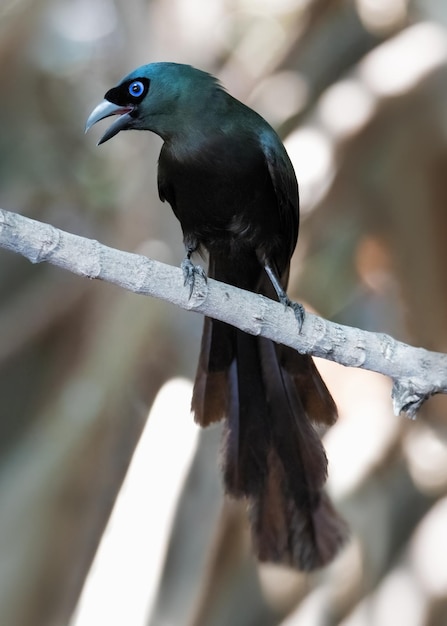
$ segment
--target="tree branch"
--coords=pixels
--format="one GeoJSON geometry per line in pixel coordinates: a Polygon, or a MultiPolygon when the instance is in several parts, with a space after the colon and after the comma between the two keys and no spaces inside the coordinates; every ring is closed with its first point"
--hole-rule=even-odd
{"type": "Polygon", "coordinates": [[[331,322],[307,312],[301,332],[297,333],[297,324],[293,311],[270,299],[211,279],[197,279],[190,298],[189,287],[185,286],[181,269],[166,265],[143,256],[114,249],[103,245],[98,242],[65,232],[49,225],[0,209],[0,246],[23,255],[33,263],[48,262],[80,275],[109,282],[141,295],[152,296],[168,301],[186,310],[191,310],[228,323],[250,334],[263,336],[307,354],[334,361],[342,365],[367,369],[389,376],[393,381],[392,399],[395,413],[406,412],[409,417],[414,417],[421,404],[429,397],[437,393],[447,393],[447,355],[409,346],[385,334],[369,332],[331,322]]]}

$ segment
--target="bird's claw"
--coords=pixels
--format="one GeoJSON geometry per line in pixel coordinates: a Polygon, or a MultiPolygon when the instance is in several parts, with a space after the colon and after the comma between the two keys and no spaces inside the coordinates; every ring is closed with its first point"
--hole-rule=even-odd
{"type": "Polygon", "coordinates": [[[291,308],[293,311],[298,324],[298,331],[300,334],[305,316],[305,310],[302,304],[295,302],[291,301],[287,296],[281,299],[282,304],[287,308],[291,308]]]}
{"type": "Polygon", "coordinates": [[[289,305],[292,309],[293,311],[298,324],[298,332],[300,333],[304,322],[305,314],[305,310],[303,306],[299,303],[290,301],[290,305],[289,305]]]}
{"type": "Polygon", "coordinates": [[[206,283],[207,279],[206,274],[202,267],[198,265],[194,265],[190,259],[187,257],[181,262],[181,268],[183,272],[184,280],[184,286],[189,285],[190,289],[189,298],[192,296],[195,284],[196,278],[203,279],[206,283]]]}

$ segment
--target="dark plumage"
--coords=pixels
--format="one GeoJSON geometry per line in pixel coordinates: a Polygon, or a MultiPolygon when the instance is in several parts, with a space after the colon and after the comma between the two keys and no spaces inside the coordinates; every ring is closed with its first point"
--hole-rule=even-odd
{"type": "MultiPolygon", "coordinates": [[[[87,127],[110,115],[120,115],[101,139],[100,144],[126,129],[151,130],[165,140],[159,157],[158,180],[160,198],[169,202],[182,227],[187,256],[183,266],[186,278],[193,281],[195,269],[189,259],[193,253],[203,248],[209,252],[209,277],[291,304],[286,295],[290,261],[298,236],[299,214],[298,188],[292,164],[278,135],[262,117],[229,95],[212,76],[189,66],[170,63],[155,63],[138,68],[104,96],[105,100],[91,113],[87,127]]],[[[343,541],[346,529],[323,490],[327,471],[327,462],[324,450],[311,422],[331,425],[336,418],[336,407],[311,358],[265,339],[248,335],[224,323],[206,318],[192,401],[195,419],[203,426],[222,419],[226,419],[227,433],[223,464],[225,485],[230,495],[247,498],[255,545],[260,559],[288,564],[302,570],[311,570],[330,562],[343,541]]],[[[301,309],[294,307],[299,321],[301,309]]]]}

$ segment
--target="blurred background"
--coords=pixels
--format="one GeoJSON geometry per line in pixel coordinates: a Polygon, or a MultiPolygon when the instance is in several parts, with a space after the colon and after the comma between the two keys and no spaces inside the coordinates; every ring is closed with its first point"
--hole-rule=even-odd
{"type": "MultiPolygon", "coordinates": [[[[268,565],[259,566],[252,555],[244,505],[223,498],[219,473],[220,428],[198,432],[189,413],[191,382],[197,361],[202,323],[200,316],[44,265],[33,266],[18,256],[0,249],[0,601],[2,626],[123,626],[332,626],[440,626],[447,623],[447,405],[441,396],[428,401],[415,422],[392,415],[390,380],[370,372],[351,370],[326,361],[318,363],[339,407],[340,419],[324,439],[330,462],[329,490],[351,526],[351,542],[331,566],[311,576],[268,565]]],[[[163,59],[192,64],[217,75],[230,92],[265,116],[283,137],[300,181],[303,220],[291,277],[290,295],[331,320],[391,334],[398,339],[433,350],[447,351],[447,4],[439,0],[2,0],[0,7],[0,206],[102,243],[178,265],[183,256],[180,228],[169,207],[158,202],[156,168],[161,140],[150,133],[126,133],[97,149],[101,127],[84,136],[85,119],[109,87],[138,65],[163,59]]]]}

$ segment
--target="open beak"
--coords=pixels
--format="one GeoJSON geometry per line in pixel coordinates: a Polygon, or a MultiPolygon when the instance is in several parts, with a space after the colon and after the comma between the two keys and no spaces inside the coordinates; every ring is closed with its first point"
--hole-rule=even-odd
{"type": "Polygon", "coordinates": [[[107,100],[103,100],[92,112],[88,118],[86,124],[85,133],[96,123],[101,120],[114,115],[118,115],[120,116],[108,129],[98,142],[97,146],[100,145],[113,137],[121,131],[129,127],[132,117],[130,115],[134,108],[130,106],[125,107],[115,104],[107,100]]]}

